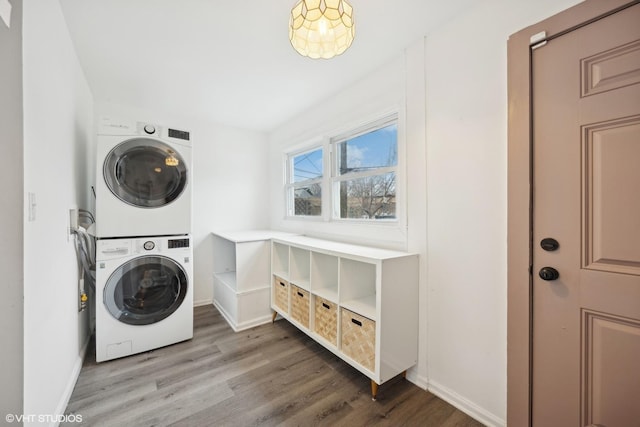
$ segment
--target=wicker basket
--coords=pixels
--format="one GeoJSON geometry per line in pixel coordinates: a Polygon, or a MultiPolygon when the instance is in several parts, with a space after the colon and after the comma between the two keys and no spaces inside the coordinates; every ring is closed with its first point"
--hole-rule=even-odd
{"type": "Polygon", "coordinates": [[[309,292],[302,289],[294,285],[291,285],[291,317],[296,321],[305,327],[309,329],[309,292]]]}
{"type": "Polygon", "coordinates": [[[314,313],[315,317],[314,329],[316,333],[337,347],[337,308],[336,304],[315,295],[314,313]]]}
{"type": "Polygon", "coordinates": [[[375,330],[376,326],[374,321],[343,308],[341,308],[341,349],[343,353],[367,369],[373,372],[375,371],[375,330]]]}
{"type": "Polygon", "coordinates": [[[289,289],[289,284],[287,281],[276,276],[273,276],[273,284],[274,302],[275,306],[279,308],[286,313],[288,313],[289,289]]]}

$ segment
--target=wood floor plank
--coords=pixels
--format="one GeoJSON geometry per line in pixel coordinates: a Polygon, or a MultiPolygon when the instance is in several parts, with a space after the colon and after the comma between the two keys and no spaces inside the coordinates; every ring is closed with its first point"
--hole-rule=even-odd
{"type": "Polygon", "coordinates": [[[177,353],[170,349],[165,348],[137,355],[130,358],[111,361],[98,365],[104,369],[93,369],[87,374],[87,378],[79,379],[76,389],[78,395],[92,394],[96,387],[106,390],[128,384],[139,382],[141,378],[152,378],[157,381],[168,375],[172,375],[177,370],[185,369],[201,360],[214,359],[223,355],[214,348],[185,347],[181,347],[186,351],[177,353]]]}
{"type": "Polygon", "coordinates": [[[202,306],[194,310],[194,336],[192,340],[124,358],[97,364],[92,350],[87,356],[66,412],[83,416],[83,426],[176,426],[185,427],[208,426],[333,426],[363,426],[480,427],[480,423],[433,395],[398,377],[380,386],[377,402],[371,400],[369,379],[284,320],[235,333],[213,306],[202,306]]]}
{"type": "Polygon", "coordinates": [[[83,415],[93,417],[105,412],[108,413],[111,411],[119,409],[122,401],[136,400],[150,394],[158,389],[156,382],[152,380],[144,382],[139,381],[132,384],[127,384],[121,387],[114,387],[107,389],[102,389],[98,392],[91,393],[84,396],[78,395],[77,398],[70,402],[67,408],[68,412],[77,412],[81,411],[83,415]]]}

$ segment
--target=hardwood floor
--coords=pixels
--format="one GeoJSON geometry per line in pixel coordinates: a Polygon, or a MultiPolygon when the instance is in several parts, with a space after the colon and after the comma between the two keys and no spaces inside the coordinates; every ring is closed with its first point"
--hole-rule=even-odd
{"type": "MultiPolygon", "coordinates": [[[[407,381],[400,376],[380,386],[377,401],[370,400],[370,380],[284,320],[236,333],[232,330],[213,306],[196,307],[194,336],[192,340],[125,358],[97,364],[92,349],[87,356],[66,412],[82,416],[82,425],[100,426],[317,426],[410,426],[475,427],[481,424],[440,399],[407,381]]],[[[63,424],[72,427],[78,423],[63,424]]]]}

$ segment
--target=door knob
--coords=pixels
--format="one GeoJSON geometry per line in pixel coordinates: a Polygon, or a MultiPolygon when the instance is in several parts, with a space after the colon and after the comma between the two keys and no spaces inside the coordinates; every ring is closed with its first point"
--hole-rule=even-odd
{"type": "Polygon", "coordinates": [[[539,273],[539,277],[544,280],[547,281],[551,281],[555,280],[559,278],[559,273],[555,268],[551,267],[544,267],[540,269],[539,273]]]}

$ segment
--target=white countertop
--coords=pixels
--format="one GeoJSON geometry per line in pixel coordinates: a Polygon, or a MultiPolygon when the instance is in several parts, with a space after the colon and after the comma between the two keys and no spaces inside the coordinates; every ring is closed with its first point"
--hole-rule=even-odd
{"type": "Polygon", "coordinates": [[[215,231],[211,233],[215,235],[236,243],[269,240],[275,238],[284,238],[294,236],[296,235],[293,233],[288,233],[271,230],[239,230],[235,231],[215,231]]]}

